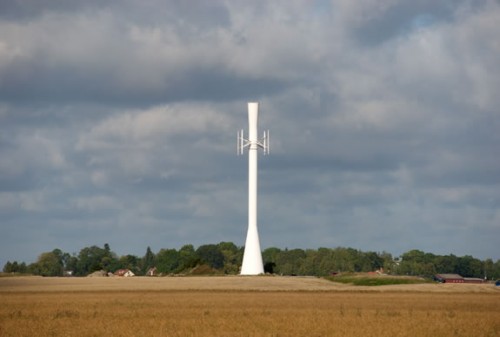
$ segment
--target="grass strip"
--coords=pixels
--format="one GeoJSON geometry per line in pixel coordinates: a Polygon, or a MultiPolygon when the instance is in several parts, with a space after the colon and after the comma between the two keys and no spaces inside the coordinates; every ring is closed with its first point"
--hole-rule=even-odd
{"type": "Polygon", "coordinates": [[[419,278],[410,278],[383,276],[363,276],[353,275],[347,274],[349,275],[339,275],[326,277],[327,280],[334,282],[346,284],[350,284],[358,286],[380,286],[387,285],[410,284],[415,284],[428,283],[429,281],[419,278]]]}

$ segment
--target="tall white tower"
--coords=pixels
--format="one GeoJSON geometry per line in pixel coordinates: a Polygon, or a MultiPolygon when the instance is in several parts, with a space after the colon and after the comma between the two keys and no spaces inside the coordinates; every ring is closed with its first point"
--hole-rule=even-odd
{"type": "Polygon", "coordinates": [[[256,275],[263,274],[264,271],[257,225],[257,179],[258,149],[262,148],[265,154],[269,154],[269,130],[265,131],[261,139],[258,138],[258,108],[259,106],[257,102],[249,102],[248,107],[249,135],[247,140],[244,137],[243,129],[238,132],[237,137],[237,151],[238,155],[243,154],[244,147],[248,147],[249,160],[248,199],[248,228],[242,266],[241,271],[241,275],[256,275]]]}

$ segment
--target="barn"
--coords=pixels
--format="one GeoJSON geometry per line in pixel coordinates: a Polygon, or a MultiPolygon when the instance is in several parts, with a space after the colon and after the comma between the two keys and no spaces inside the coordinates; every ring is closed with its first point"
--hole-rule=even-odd
{"type": "Polygon", "coordinates": [[[438,274],[434,277],[438,282],[443,283],[483,283],[484,281],[483,279],[479,278],[470,278],[462,277],[461,275],[457,274],[438,274]]]}
{"type": "Polygon", "coordinates": [[[483,283],[486,281],[480,278],[470,278],[464,277],[464,283],[483,283]]]}
{"type": "Polygon", "coordinates": [[[441,283],[464,283],[464,279],[461,275],[455,274],[436,274],[434,279],[441,283]]]}

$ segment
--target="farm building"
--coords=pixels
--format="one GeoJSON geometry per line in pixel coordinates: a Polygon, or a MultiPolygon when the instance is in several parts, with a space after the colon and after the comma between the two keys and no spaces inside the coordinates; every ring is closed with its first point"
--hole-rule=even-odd
{"type": "Polygon", "coordinates": [[[485,281],[479,278],[467,278],[460,276],[462,275],[454,274],[437,274],[434,279],[441,283],[482,283],[485,281]]]}
{"type": "Polygon", "coordinates": [[[486,281],[480,278],[468,278],[464,277],[464,283],[483,283],[486,281]]]}
{"type": "Polygon", "coordinates": [[[131,271],[128,269],[118,269],[114,274],[114,275],[124,277],[131,277],[136,275],[131,271]]]}
{"type": "Polygon", "coordinates": [[[461,275],[455,274],[438,274],[434,276],[436,280],[441,283],[464,283],[464,279],[461,275]]]}

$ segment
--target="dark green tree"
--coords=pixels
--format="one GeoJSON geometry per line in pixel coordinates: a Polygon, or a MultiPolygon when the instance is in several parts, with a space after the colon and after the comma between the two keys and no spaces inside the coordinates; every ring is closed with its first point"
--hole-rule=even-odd
{"type": "Polygon", "coordinates": [[[179,249],[179,265],[175,272],[182,272],[189,269],[193,268],[200,263],[200,259],[196,253],[196,252],[193,245],[189,244],[185,245],[179,249]]]}
{"type": "Polygon", "coordinates": [[[141,262],[141,269],[142,275],[145,275],[147,271],[151,268],[156,266],[156,257],[149,246],[148,246],[145,254],[141,262]]]}
{"type": "Polygon", "coordinates": [[[156,265],[158,273],[167,274],[172,273],[178,269],[180,260],[180,254],[177,250],[173,249],[161,249],[156,256],[156,265]]]}
{"type": "Polygon", "coordinates": [[[267,274],[274,274],[274,270],[276,266],[276,263],[272,262],[267,262],[265,263],[264,264],[264,272],[267,274]]]}
{"type": "Polygon", "coordinates": [[[70,256],[65,257],[64,262],[65,265],[64,268],[67,271],[71,271],[74,273],[77,269],[78,260],[77,256],[67,254],[70,256]]]}
{"type": "Polygon", "coordinates": [[[434,266],[437,274],[455,273],[458,263],[458,258],[454,255],[450,255],[440,256],[436,256],[434,260],[434,266]]]}
{"type": "Polygon", "coordinates": [[[202,263],[206,263],[211,267],[215,269],[222,269],[224,265],[225,260],[224,259],[224,255],[221,251],[218,245],[210,244],[199,246],[196,252],[202,263]]]}
{"type": "Polygon", "coordinates": [[[378,270],[383,267],[384,263],[384,260],[375,252],[368,252],[362,253],[361,251],[359,255],[360,255],[363,262],[362,263],[361,271],[366,272],[378,270]]]}
{"type": "Polygon", "coordinates": [[[109,249],[109,245],[105,243],[104,247],[106,248],[101,248],[97,246],[86,247],[82,249],[78,255],[75,271],[75,274],[81,276],[87,275],[95,271],[102,270],[109,271],[113,271],[119,268],[117,256],[109,249]]]}
{"type": "Polygon", "coordinates": [[[394,273],[397,266],[393,258],[392,254],[384,251],[383,252],[379,254],[379,255],[383,262],[383,266],[384,272],[390,274],[394,273]]]}
{"type": "Polygon", "coordinates": [[[480,277],[480,278],[484,277],[483,263],[479,260],[468,255],[458,258],[458,262],[455,271],[455,273],[459,274],[465,277],[480,277]]]}

